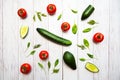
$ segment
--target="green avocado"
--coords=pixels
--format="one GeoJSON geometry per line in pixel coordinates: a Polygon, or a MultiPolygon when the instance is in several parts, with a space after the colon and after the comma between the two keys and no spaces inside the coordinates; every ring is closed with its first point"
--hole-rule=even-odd
{"type": "Polygon", "coordinates": [[[76,62],[74,57],[72,53],[68,51],[66,51],[65,53],[64,51],[63,59],[66,65],[68,65],[71,69],[75,70],[76,68],[76,62]]]}

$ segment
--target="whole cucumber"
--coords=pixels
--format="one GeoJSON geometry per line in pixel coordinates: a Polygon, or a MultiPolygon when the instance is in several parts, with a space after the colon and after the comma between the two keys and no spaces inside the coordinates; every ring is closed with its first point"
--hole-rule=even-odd
{"type": "Polygon", "coordinates": [[[81,20],[85,20],[86,19],[92,14],[95,9],[92,5],[89,5],[84,11],[82,14],[81,20]]]}
{"type": "Polygon", "coordinates": [[[42,28],[38,28],[36,29],[39,34],[40,34],[44,37],[56,43],[67,46],[71,45],[73,43],[71,41],[58,36],[42,28]]]}

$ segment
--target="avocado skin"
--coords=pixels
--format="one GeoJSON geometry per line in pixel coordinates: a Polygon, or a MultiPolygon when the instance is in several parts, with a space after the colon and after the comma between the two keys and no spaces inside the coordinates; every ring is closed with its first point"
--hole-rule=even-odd
{"type": "Polygon", "coordinates": [[[75,70],[76,68],[76,64],[75,59],[72,53],[68,51],[66,51],[63,56],[63,59],[66,65],[68,65],[71,69],[75,70]]]}

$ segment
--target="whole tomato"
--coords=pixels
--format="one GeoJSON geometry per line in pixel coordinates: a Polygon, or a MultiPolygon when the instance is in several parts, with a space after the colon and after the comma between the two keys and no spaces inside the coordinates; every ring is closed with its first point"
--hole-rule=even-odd
{"type": "Polygon", "coordinates": [[[99,33],[95,33],[93,37],[93,41],[96,43],[102,42],[104,38],[104,35],[102,33],[98,32],[99,33]]]}
{"type": "Polygon", "coordinates": [[[31,69],[31,65],[29,63],[25,63],[21,65],[20,69],[21,73],[26,74],[30,73],[31,69]]]}
{"type": "Polygon", "coordinates": [[[49,4],[47,7],[47,11],[50,15],[54,15],[56,11],[56,6],[53,4],[49,4]]]}
{"type": "Polygon", "coordinates": [[[47,59],[49,55],[47,51],[46,50],[42,50],[39,54],[40,59],[45,60],[47,59]]]}
{"type": "Polygon", "coordinates": [[[66,32],[67,31],[70,29],[70,24],[67,22],[63,22],[61,25],[61,27],[62,31],[66,32]]]}
{"type": "Polygon", "coordinates": [[[23,19],[27,17],[27,13],[25,9],[24,8],[20,8],[17,13],[18,13],[19,16],[23,19]]]}

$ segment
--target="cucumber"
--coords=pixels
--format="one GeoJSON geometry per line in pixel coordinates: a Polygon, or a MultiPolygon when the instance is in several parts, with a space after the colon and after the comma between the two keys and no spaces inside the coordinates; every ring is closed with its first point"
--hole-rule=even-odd
{"type": "Polygon", "coordinates": [[[72,44],[72,42],[71,41],[58,36],[42,28],[38,28],[36,29],[39,34],[41,34],[41,35],[49,40],[62,45],[68,46],[72,44]]]}
{"type": "Polygon", "coordinates": [[[76,62],[74,57],[72,53],[68,51],[66,51],[63,56],[63,59],[66,65],[68,65],[71,69],[75,70],[76,68],[76,62]]]}
{"type": "Polygon", "coordinates": [[[85,68],[89,71],[93,73],[98,73],[99,71],[98,67],[92,63],[88,62],[87,62],[85,66],[85,68]]]}
{"type": "Polygon", "coordinates": [[[85,20],[86,19],[92,14],[95,9],[92,5],[89,5],[84,11],[82,15],[81,20],[85,20]]]}

